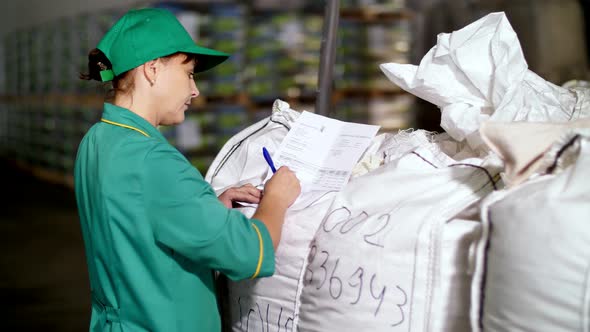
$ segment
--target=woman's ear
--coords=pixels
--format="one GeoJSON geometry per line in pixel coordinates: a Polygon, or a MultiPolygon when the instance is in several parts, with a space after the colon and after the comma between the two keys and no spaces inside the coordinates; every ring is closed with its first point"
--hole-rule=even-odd
{"type": "Polygon", "coordinates": [[[151,87],[155,84],[160,68],[161,63],[158,58],[147,62],[142,65],[143,71],[143,75],[151,87]]]}

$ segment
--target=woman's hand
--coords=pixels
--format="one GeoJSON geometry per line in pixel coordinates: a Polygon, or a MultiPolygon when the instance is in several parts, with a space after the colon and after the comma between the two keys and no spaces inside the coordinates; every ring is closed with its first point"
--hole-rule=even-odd
{"type": "Polygon", "coordinates": [[[272,207],[283,206],[285,209],[292,205],[300,194],[301,190],[300,182],[293,171],[291,171],[287,166],[282,166],[277,171],[265,184],[264,191],[265,200],[272,201],[272,207]]]}
{"type": "Polygon", "coordinates": [[[253,217],[263,222],[266,226],[272,238],[274,248],[277,249],[281,236],[282,228],[288,207],[292,205],[299,195],[301,191],[301,187],[300,182],[293,171],[282,165],[277,171],[265,184],[264,195],[253,217]]]}
{"type": "Polygon", "coordinates": [[[238,201],[242,201],[242,202],[258,204],[262,196],[262,192],[251,184],[247,184],[240,187],[234,187],[227,190],[221,194],[218,198],[227,208],[232,208],[233,202],[238,201]]]}

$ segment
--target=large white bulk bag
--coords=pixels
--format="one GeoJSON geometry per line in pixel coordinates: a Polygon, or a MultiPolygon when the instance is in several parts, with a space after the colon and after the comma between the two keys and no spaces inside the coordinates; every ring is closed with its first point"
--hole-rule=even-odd
{"type": "MultiPolygon", "coordinates": [[[[275,274],[271,277],[233,282],[220,278],[221,283],[225,283],[227,288],[223,289],[222,312],[225,329],[237,331],[292,331],[297,314],[296,301],[300,292],[300,284],[309,245],[322,219],[334,197],[334,193],[312,193],[305,196],[307,200],[297,208],[290,208],[287,212],[284,223],[280,243],[275,254],[275,274]]],[[[270,117],[264,119],[250,126],[234,136],[226,143],[211,165],[205,177],[216,192],[221,193],[229,187],[250,183],[256,186],[263,183],[269,169],[262,155],[262,146],[275,152],[300,113],[289,108],[287,103],[277,100],[273,106],[273,111],[270,117]]],[[[253,216],[255,207],[243,207],[239,209],[247,216],[253,216]]]]}
{"type": "MultiPolygon", "coordinates": [[[[535,133],[529,131],[528,141],[540,140],[540,143],[528,144],[527,140],[512,140],[511,136],[499,138],[492,131],[484,130],[484,135],[513,170],[508,175],[512,188],[493,193],[482,202],[481,218],[483,222],[482,234],[477,244],[476,257],[476,269],[472,287],[471,325],[474,331],[537,331],[541,332],[578,331],[590,332],[590,122],[586,121],[586,129],[580,128],[561,130],[562,134],[547,151],[543,148],[547,139],[554,139],[551,128],[543,126],[535,133]],[[537,149],[538,155],[530,153],[528,162],[510,157],[527,147],[537,149]],[[529,171],[527,167],[534,167],[534,171],[529,171]]],[[[497,135],[509,135],[524,124],[504,124],[504,130],[495,127],[497,135]]]]}
{"type": "MultiPolygon", "coordinates": [[[[479,222],[454,217],[492,191],[494,187],[494,178],[500,170],[494,164],[477,158],[455,161],[446,154],[447,144],[455,142],[450,139],[427,143],[416,147],[376,169],[352,179],[337,196],[320,226],[310,248],[299,306],[299,318],[296,324],[299,331],[469,331],[470,271],[468,262],[469,250],[478,235],[479,222]]],[[[422,130],[410,135],[424,135],[422,130]]]]}
{"type": "Polygon", "coordinates": [[[576,92],[555,85],[529,70],[517,36],[504,12],[498,12],[489,14],[457,31],[439,34],[437,44],[424,56],[419,65],[392,63],[381,64],[381,69],[390,80],[403,89],[441,108],[441,126],[449,134],[458,141],[466,140],[473,149],[486,148],[479,136],[480,125],[488,120],[505,122],[518,121],[529,121],[546,122],[553,121],[566,122],[581,116],[576,107],[577,100],[576,92]]]}

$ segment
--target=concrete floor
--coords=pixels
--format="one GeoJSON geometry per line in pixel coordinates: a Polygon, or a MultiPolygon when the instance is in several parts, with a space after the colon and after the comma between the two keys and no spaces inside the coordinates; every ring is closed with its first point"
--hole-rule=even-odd
{"type": "Polygon", "coordinates": [[[0,159],[0,178],[4,190],[0,213],[0,311],[1,331],[62,331],[88,331],[90,307],[90,292],[83,245],[73,190],[59,185],[54,185],[37,179],[0,159]]]}

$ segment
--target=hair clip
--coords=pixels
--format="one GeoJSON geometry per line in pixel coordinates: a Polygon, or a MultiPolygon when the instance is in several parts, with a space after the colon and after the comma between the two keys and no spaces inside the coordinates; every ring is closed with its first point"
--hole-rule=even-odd
{"type": "Polygon", "coordinates": [[[113,71],[110,69],[106,69],[108,70],[104,70],[100,71],[100,74],[102,82],[107,82],[113,80],[115,76],[113,71]]]}
{"type": "Polygon", "coordinates": [[[101,70],[100,73],[101,78],[102,82],[107,82],[113,80],[115,75],[112,69],[108,69],[106,65],[100,61],[97,63],[101,70]]]}

